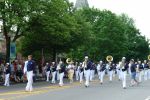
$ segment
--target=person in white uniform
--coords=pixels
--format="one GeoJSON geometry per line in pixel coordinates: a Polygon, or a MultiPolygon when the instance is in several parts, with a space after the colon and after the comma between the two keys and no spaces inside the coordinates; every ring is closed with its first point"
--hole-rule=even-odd
{"type": "Polygon", "coordinates": [[[26,91],[30,91],[30,93],[33,89],[33,85],[32,87],[33,81],[33,72],[35,68],[35,62],[36,61],[32,60],[32,55],[30,55],[29,54],[28,59],[26,62],[25,60],[24,73],[27,77],[28,82],[27,83],[25,91],[26,89],[26,91]]]}
{"type": "Polygon", "coordinates": [[[112,82],[113,74],[113,69],[112,62],[109,62],[108,64],[108,68],[109,74],[108,72],[109,76],[109,81],[112,82]]]}
{"type": "Polygon", "coordinates": [[[139,62],[138,60],[137,69],[138,74],[139,82],[142,82],[142,80],[144,73],[144,68],[140,60],[139,62]]]}
{"type": "Polygon", "coordinates": [[[80,80],[79,79],[79,65],[77,61],[75,64],[75,71],[76,81],[80,80]]]}
{"type": "Polygon", "coordinates": [[[79,75],[80,83],[84,82],[83,81],[83,76],[84,68],[82,67],[82,63],[80,63],[78,67],[79,69],[79,75]]]}
{"type": "Polygon", "coordinates": [[[64,84],[63,81],[65,69],[64,63],[61,61],[60,61],[57,67],[57,69],[59,73],[59,79],[60,77],[59,81],[59,85],[61,88],[64,84]]]}
{"type": "Polygon", "coordinates": [[[50,72],[50,64],[48,63],[47,62],[45,67],[46,71],[46,81],[49,82],[50,72]]]}
{"type": "Polygon", "coordinates": [[[56,70],[57,66],[56,66],[55,62],[52,62],[51,69],[52,75],[52,79],[51,83],[54,83],[52,84],[56,83],[56,79],[55,81],[56,75],[56,70]]]}
{"type": "Polygon", "coordinates": [[[10,81],[9,83],[10,77],[10,67],[9,63],[6,63],[6,65],[4,69],[5,77],[5,81],[4,86],[10,86],[10,81]]]}
{"type": "Polygon", "coordinates": [[[98,72],[99,76],[100,84],[103,84],[103,79],[105,74],[106,66],[101,60],[97,67],[98,72]]]}
{"type": "Polygon", "coordinates": [[[90,71],[92,64],[92,63],[89,59],[88,61],[88,56],[86,56],[85,59],[84,63],[83,61],[83,65],[85,76],[85,87],[89,87],[90,75],[90,71]]]}
{"type": "Polygon", "coordinates": [[[126,79],[128,67],[128,64],[126,64],[126,59],[127,58],[123,57],[121,63],[120,62],[121,73],[121,77],[123,89],[126,89],[127,85],[126,87],[126,79]]]}
{"type": "Polygon", "coordinates": [[[143,67],[144,65],[144,79],[145,81],[148,80],[148,71],[149,67],[147,61],[148,60],[144,60],[143,67]]]}

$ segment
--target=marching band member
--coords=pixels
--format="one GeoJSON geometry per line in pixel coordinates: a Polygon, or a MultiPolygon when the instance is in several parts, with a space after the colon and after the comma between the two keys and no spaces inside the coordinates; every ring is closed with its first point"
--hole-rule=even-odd
{"type": "Polygon", "coordinates": [[[108,65],[109,77],[109,81],[112,82],[113,74],[113,69],[112,62],[109,62],[108,65]]]}
{"type": "Polygon", "coordinates": [[[101,62],[100,69],[100,84],[103,84],[103,79],[105,74],[106,66],[103,62],[101,62]]]}
{"type": "Polygon", "coordinates": [[[150,79],[150,59],[148,62],[148,79],[150,79]]]}
{"type": "Polygon", "coordinates": [[[50,67],[49,63],[46,63],[45,70],[46,68],[46,81],[49,82],[50,71],[50,67]]]}
{"type": "Polygon", "coordinates": [[[56,67],[57,67],[55,63],[56,62],[52,62],[51,69],[52,75],[52,79],[51,83],[55,83],[56,81],[55,82],[56,72],[56,67]]]}
{"type": "Polygon", "coordinates": [[[123,57],[121,63],[120,64],[121,72],[121,76],[123,89],[126,89],[126,78],[128,66],[125,61],[127,60],[125,59],[127,58],[123,57]]]}
{"type": "Polygon", "coordinates": [[[10,76],[10,68],[9,63],[6,63],[6,65],[4,69],[5,77],[5,81],[4,86],[10,86],[9,82],[10,78],[9,80],[10,76]]]}
{"type": "Polygon", "coordinates": [[[144,60],[144,65],[143,63],[144,69],[144,80],[147,80],[148,78],[148,69],[149,67],[146,60],[144,60]]]}
{"type": "Polygon", "coordinates": [[[75,65],[75,71],[76,79],[78,82],[79,78],[79,66],[77,61],[75,65]]]}
{"type": "Polygon", "coordinates": [[[100,68],[102,64],[102,61],[98,61],[100,62],[97,64],[97,70],[99,81],[101,79],[100,74],[100,68]]]}
{"type": "Polygon", "coordinates": [[[93,63],[90,69],[90,81],[92,81],[94,77],[95,73],[95,64],[93,63]]]}
{"type": "Polygon", "coordinates": [[[141,62],[142,61],[138,61],[137,68],[139,80],[139,82],[142,82],[142,79],[144,68],[141,62]]]}
{"type": "Polygon", "coordinates": [[[27,78],[28,82],[26,87],[26,91],[30,91],[30,93],[33,89],[32,85],[33,83],[33,72],[35,68],[35,62],[36,61],[32,60],[32,55],[30,55],[29,54],[28,59],[29,60],[25,61],[24,70],[24,74],[28,75],[27,76],[27,78]]]}
{"type": "Polygon", "coordinates": [[[73,80],[74,70],[75,67],[72,60],[70,63],[69,61],[69,64],[67,68],[68,70],[68,77],[70,81],[70,83],[73,83],[73,80]]]}
{"type": "Polygon", "coordinates": [[[83,69],[82,64],[81,62],[78,68],[79,68],[79,73],[80,83],[84,82],[83,81],[83,77],[84,67],[83,69]]]}
{"type": "Polygon", "coordinates": [[[130,61],[131,65],[130,69],[131,71],[131,86],[135,86],[133,85],[138,84],[137,80],[136,79],[136,73],[137,65],[135,64],[133,59],[130,61]]]}
{"type": "Polygon", "coordinates": [[[116,66],[116,67],[118,78],[119,82],[121,79],[121,71],[120,66],[121,62],[119,62],[116,66]]]}
{"type": "Polygon", "coordinates": [[[64,84],[63,85],[63,80],[65,69],[65,67],[62,61],[60,61],[57,67],[57,69],[59,72],[59,79],[60,77],[59,82],[59,86],[63,86],[64,84]]]}
{"type": "Polygon", "coordinates": [[[92,65],[92,62],[88,60],[88,56],[86,56],[85,59],[85,61],[84,61],[82,66],[84,67],[85,81],[86,79],[85,83],[85,87],[89,87],[90,75],[90,69],[92,65]]]}

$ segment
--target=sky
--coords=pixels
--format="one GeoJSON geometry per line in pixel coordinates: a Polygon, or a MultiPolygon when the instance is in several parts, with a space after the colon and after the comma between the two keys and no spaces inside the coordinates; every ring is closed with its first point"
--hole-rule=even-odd
{"type": "MultiPolygon", "coordinates": [[[[150,5],[150,0],[88,0],[88,2],[90,6],[91,7],[98,8],[102,10],[102,9],[106,9],[111,11],[117,14],[121,14],[124,13],[128,15],[129,17],[134,19],[136,27],[139,29],[142,34],[146,36],[146,38],[150,39],[150,15],[149,11],[150,13],[150,8],[149,3],[150,5]]],[[[73,2],[74,2],[75,4],[76,0],[70,0],[68,1],[73,2]]]]}

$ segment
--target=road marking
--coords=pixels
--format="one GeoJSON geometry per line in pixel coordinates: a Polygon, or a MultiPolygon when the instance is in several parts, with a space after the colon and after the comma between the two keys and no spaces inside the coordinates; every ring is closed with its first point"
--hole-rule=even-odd
{"type": "MultiPolygon", "coordinates": [[[[46,93],[50,91],[54,91],[59,90],[70,88],[76,86],[83,85],[83,82],[82,84],[78,82],[73,82],[75,83],[65,85],[61,87],[57,85],[43,87],[37,88],[35,88],[33,92],[26,92],[23,90],[17,91],[13,91],[5,93],[1,93],[0,96],[10,96],[17,95],[17,96],[5,98],[5,99],[4,98],[0,99],[1,100],[13,100],[20,98],[23,98],[28,96],[41,94],[46,93]]],[[[97,83],[98,81],[99,80],[95,80],[90,83],[97,83]]]]}

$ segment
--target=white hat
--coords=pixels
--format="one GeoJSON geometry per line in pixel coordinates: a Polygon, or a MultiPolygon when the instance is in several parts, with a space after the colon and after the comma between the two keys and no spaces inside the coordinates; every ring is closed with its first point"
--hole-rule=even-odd
{"type": "Polygon", "coordinates": [[[100,61],[101,64],[103,61],[100,61]]]}
{"type": "Polygon", "coordinates": [[[122,59],[127,59],[124,57],[122,57],[122,59]]]}
{"type": "Polygon", "coordinates": [[[50,63],[45,63],[48,65],[50,63]]]}
{"type": "Polygon", "coordinates": [[[85,59],[88,59],[88,56],[85,56],[85,59]]]}
{"type": "Polygon", "coordinates": [[[9,63],[5,63],[8,65],[9,65],[9,63]]]}

